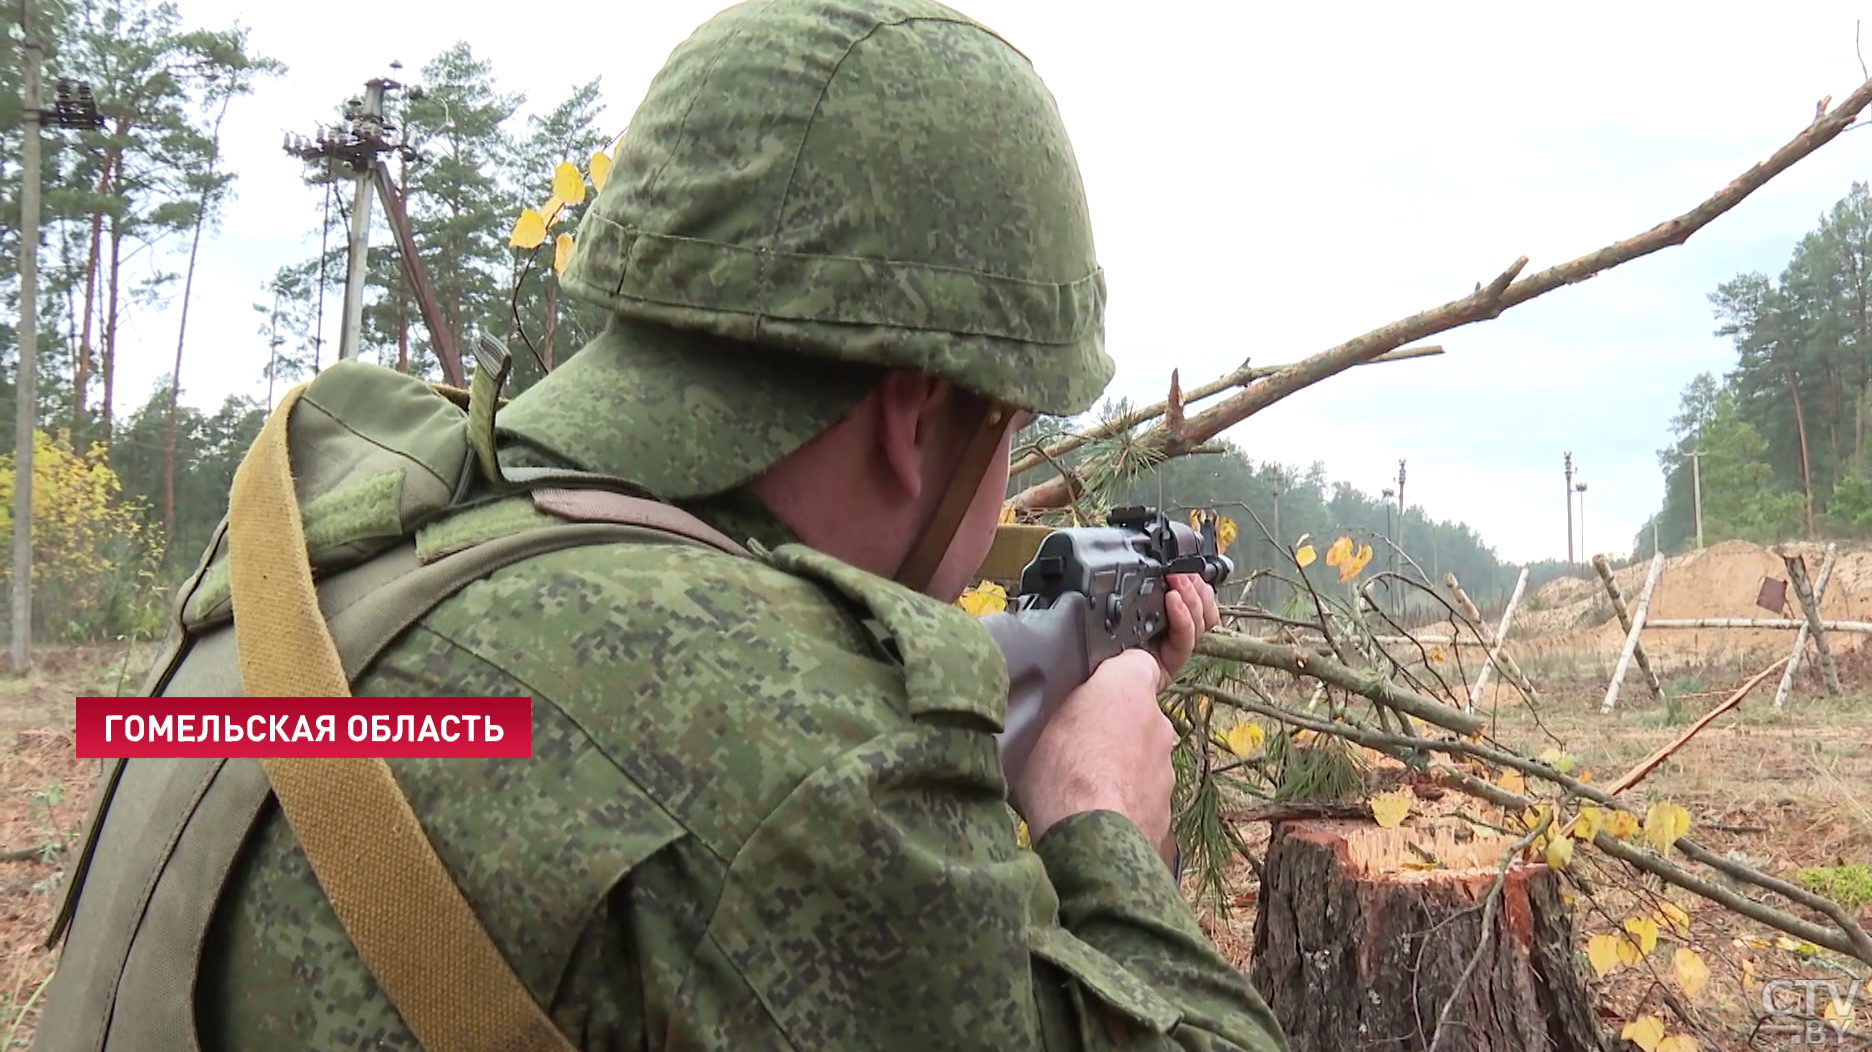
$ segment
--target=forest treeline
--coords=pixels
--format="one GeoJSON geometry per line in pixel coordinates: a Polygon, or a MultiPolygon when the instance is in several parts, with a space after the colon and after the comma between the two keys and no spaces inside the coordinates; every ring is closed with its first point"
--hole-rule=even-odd
{"type": "Polygon", "coordinates": [[[1637,555],[1686,550],[1696,542],[1696,494],[1700,487],[1704,544],[1739,538],[1765,544],[1799,538],[1872,539],[1872,318],[1872,190],[1857,182],[1796,245],[1778,276],[1747,272],[1720,284],[1710,296],[1718,334],[1733,341],[1735,365],[1721,374],[1700,373],[1684,389],[1671,423],[1672,443],[1657,453],[1666,484],[1662,507],[1640,529],[1632,544],[1637,555]]]}
{"type": "MultiPolygon", "coordinates": [[[[188,292],[200,246],[217,235],[241,176],[273,180],[292,172],[235,173],[223,157],[222,121],[261,81],[287,73],[279,62],[254,52],[243,28],[192,29],[174,4],[139,0],[69,0],[39,6],[38,34],[49,43],[47,90],[62,76],[90,84],[104,128],[45,132],[38,317],[35,497],[35,637],[67,641],[159,631],[170,587],[189,571],[224,512],[231,477],[277,394],[336,358],[350,195],[348,186],[302,174],[312,251],[265,277],[251,303],[210,302],[188,292]],[[188,338],[187,317],[205,312],[250,315],[254,334],[249,347],[198,349],[188,338]],[[266,397],[234,397],[205,410],[185,399],[190,374],[249,369],[266,397]],[[119,336],[135,328],[137,354],[162,354],[165,375],[138,398],[118,389],[119,336]]],[[[521,208],[544,203],[561,160],[585,169],[593,151],[611,148],[624,118],[607,116],[599,80],[578,84],[542,107],[501,85],[490,63],[459,42],[403,78],[424,90],[390,93],[385,113],[414,154],[389,160],[441,308],[458,346],[477,330],[504,337],[515,352],[514,390],[524,389],[598,331],[602,315],[556,296],[550,239],[543,254],[515,252],[508,239],[521,208]]],[[[1343,532],[1375,547],[1374,567],[1390,567],[1389,536],[1432,578],[1452,571],[1484,606],[1503,602],[1516,575],[1471,528],[1408,508],[1398,524],[1395,503],[1329,479],[1320,464],[1303,469],[1256,460],[1225,442],[1218,452],[1181,459],[1117,485],[1125,499],[1189,508],[1214,504],[1238,522],[1239,579],[1292,566],[1285,551],[1263,537],[1256,516],[1288,548],[1304,533],[1324,547],[1343,532]]],[[[0,184],[6,220],[0,234],[0,452],[0,532],[10,532],[14,389],[17,367],[20,79],[17,48],[7,48],[0,74],[0,184]]],[[[381,208],[375,211],[361,343],[363,358],[439,380],[442,371],[381,208]]],[[[325,114],[305,114],[305,132],[341,121],[343,99],[325,114]]],[[[1318,587],[1342,587],[1322,561],[1306,571],[1318,587]]],[[[1568,569],[1556,562],[1533,567],[1531,587],[1568,569]]],[[[574,231],[583,204],[574,204],[555,230],[574,231]]],[[[1258,585],[1257,599],[1284,602],[1290,593],[1258,585]]],[[[1107,404],[1087,421],[1125,407],[1107,404]]]]}

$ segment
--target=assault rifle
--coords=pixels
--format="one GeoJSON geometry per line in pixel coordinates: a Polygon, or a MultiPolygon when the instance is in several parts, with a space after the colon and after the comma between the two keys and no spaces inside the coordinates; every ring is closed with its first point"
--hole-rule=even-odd
{"type": "Polygon", "coordinates": [[[1194,574],[1219,587],[1233,571],[1233,562],[1219,553],[1214,515],[1204,517],[1201,530],[1171,520],[1159,510],[1135,506],[1113,509],[1105,527],[1062,528],[1047,534],[1023,572],[1008,611],[980,618],[1006,657],[1010,680],[1009,706],[999,743],[1003,770],[1010,782],[1029,757],[1040,733],[1059,703],[1110,657],[1160,642],[1167,633],[1166,597],[1169,574],[1194,574]]]}

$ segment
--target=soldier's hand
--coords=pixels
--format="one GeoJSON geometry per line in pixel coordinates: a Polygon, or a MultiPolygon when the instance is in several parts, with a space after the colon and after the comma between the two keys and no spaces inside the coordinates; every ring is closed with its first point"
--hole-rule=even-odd
{"type": "Polygon", "coordinates": [[[1202,634],[1218,626],[1220,622],[1219,606],[1213,587],[1194,574],[1175,574],[1167,578],[1171,590],[1165,596],[1165,607],[1168,626],[1166,637],[1157,650],[1157,656],[1168,677],[1173,679],[1192,655],[1196,641],[1202,634]]]}
{"type": "Polygon", "coordinates": [[[1013,788],[1032,840],[1037,842],[1052,825],[1076,813],[1111,810],[1129,817],[1153,845],[1169,844],[1170,806],[1175,777],[1170,757],[1176,741],[1175,729],[1162,711],[1156,697],[1169,680],[1159,662],[1145,651],[1131,650],[1103,662],[1088,681],[1066,698],[1042,731],[1013,788]]]}

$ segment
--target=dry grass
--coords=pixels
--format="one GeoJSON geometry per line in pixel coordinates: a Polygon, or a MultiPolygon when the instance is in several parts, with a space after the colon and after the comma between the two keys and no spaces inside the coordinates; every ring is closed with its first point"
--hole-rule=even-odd
{"type": "Polygon", "coordinates": [[[123,647],[35,649],[35,667],[28,677],[0,677],[0,740],[9,746],[0,756],[0,982],[0,1027],[7,1031],[0,1051],[29,1046],[40,995],[53,970],[54,953],[42,947],[69,859],[86,816],[99,763],[75,757],[72,729],[75,697],[116,694],[134,688],[140,660],[149,660],[148,647],[134,653],[123,647]]]}

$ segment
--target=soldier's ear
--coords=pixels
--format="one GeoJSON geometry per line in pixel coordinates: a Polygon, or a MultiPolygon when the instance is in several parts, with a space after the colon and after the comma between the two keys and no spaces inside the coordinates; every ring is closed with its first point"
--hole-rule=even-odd
{"type": "Polygon", "coordinates": [[[922,497],[931,465],[943,461],[953,436],[951,421],[954,414],[953,390],[946,382],[906,370],[894,370],[886,374],[869,397],[876,404],[876,447],[891,480],[895,496],[913,502],[922,497]]]}

